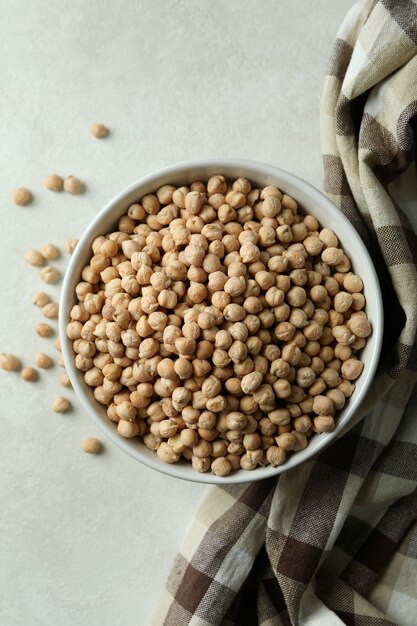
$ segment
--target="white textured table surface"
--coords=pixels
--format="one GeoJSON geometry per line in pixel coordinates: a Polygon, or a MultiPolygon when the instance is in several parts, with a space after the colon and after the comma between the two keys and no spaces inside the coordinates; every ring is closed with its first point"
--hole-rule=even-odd
{"type": "MultiPolygon", "coordinates": [[[[30,304],[32,293],[43,288],[36,269],[24,264],[24,250],[51,242],[61,246],[67,237],[78,237],[100,207],[118,191],[143,174],[173,162],[200,157],[237,156],[270,162],[290,170],[321,187],[322,173],[319,134],[319,107],[324,73],[338,25],[352,2],[348,0],[285,1],[281,0],[191,0],[89,1],[3,0],[0,30],[1,123],[0,138],[1,282],[0,351],[13,352],[30,366],[37,351],[54,352],[51,339],[40,339],[33,331],[41,312],[30,304]],[[41,186],[45,173],[76,174],[86,182],[87,192],[79,197],[50,193],[41,186]],[[21,184],[30,187],[36,199],[24,209],[12,205],[10,191],[21,184]],[[99,120],[111,127],[111,136],[99,142],[89,134],[89,125],[99,120]]],[[[96,458],[83,454],[80,443],[84,436],[102,436],[73,398],[74,410],[65,416],[51,412],[51,399],[64,391],[57,383],[60,368],[54,367],[33,384],[22,382],[17,375],[0,372],[0,591],[0,625],[11,626],[147,626],[169,568],[203,488],[149,471],[106,442],[104,453],[96,458]]],[[[60,289],[44,289],[56,297],[60,289]]],[[[67,258],[58,263],[64,269],[67,258]]]]}

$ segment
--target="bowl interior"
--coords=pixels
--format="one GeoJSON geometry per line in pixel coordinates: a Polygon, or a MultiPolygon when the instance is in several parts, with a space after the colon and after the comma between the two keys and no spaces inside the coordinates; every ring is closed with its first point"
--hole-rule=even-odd
{"type": "Polygon", "coordinates": [[[133,457],[154,469],[176,477],[198,482],[222,484],[243,482],[264,479],[292,468],[314,455],[337,437],[350,421],[364,398],[374,375],[378,361],[382,342],[383,314],[381,295],[377,276],[371,259],[362,241],[353,226],[328,198],[311,185],[292,174],[270,165],[243,160],[219,159],[211,161],[185,163],[166,168],[139,180],[120,193],[98,214],[82,237],[73,255],[64,279],[61,300],[59,325],[63,355],[71,382],[85,409],[113,442],[133,457]],[[193,470],[190,463],[165,464],[138,439],[124,439],[118,435],[115,424],[109,421],[104,407],[95,400],[92,391],[84,382],[83,373],[76,370],[71,342],[67,339],[65,329],[71,308],[75,303],[75,287],[80,278],[81,270],[91,257],[91,244],[95,237],[113,231],[120,217],[125,214],[130,204],[164,184],[185,185],[197,180],[206,180],[218,172],[230,179],[245,176],[256,186],[276,185],[297,200],[303,212],[314,214],[321,224],[334,230],[352,263],[352,269],[362,277],[367,304],[366,310],[373,327],[373,332],[361,354],[364,369],[356,384],[355,392],[338,414],[336,430],[331,433],[312,436],[308,448],[292,455],[284,465],[274,468],[270,466],[252,471],[239,470],[222,479],[209,473],[199,474],[193,470]]]}

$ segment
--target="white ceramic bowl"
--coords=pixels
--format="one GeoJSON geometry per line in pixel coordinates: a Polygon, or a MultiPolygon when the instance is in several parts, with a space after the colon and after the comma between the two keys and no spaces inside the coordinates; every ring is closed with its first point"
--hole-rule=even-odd
{"type": "Polygon", "coordinates": [[[155,173],[143,177],[118,194],[99,212],[82,237],[73,254],[65,276],[61,299],[59,325],[63,356],[72,385],[83,406],[108,437],[125,452],[149,467],[175,477],[198,482],[222,484],[246,482],[263,479],[285,472],[313,456],[332,442],[351,420],[363,400],[375,373],[381,349],[383,326],[383,307],[378,279],[371,259],[365,246],[351,223],[322,193],[305,181],[290,173],[271,165],[239,159],[218,159],[182,163],[167,167],[155,173]],[[355,392],[342,410],[338,412],[336,429],[332,433],[313,435],[307,448],[290,456],[285,464],[276,468],[269,466],[251,471],[240,470],[223,479],[208,473],[200,474],[193,470],[189,461],[170,465],[163,462],[138,439],[125,439],[118,435],[115,425],[107,419],[105,408],[96,401],[90,388],[85,384],[82,373],[75,368],[72,342],[67,338],[65,330],[71,308],[75,302],[75,287],[80,278],[82,267],[88,263],[91,256],[91,244],[95,237],[113,230],[118,220],[127,210],[130,204],[165,184],[186,185],[197,180],[207,180],[211,175],[221,173],[230,179],[245,176],[258,186],[275,185],[295,198],[303,210],[316,216],[322,226],[332,228],[339,238],[344,249],[353,263],[353,268],[363,279],[367,303],[366,310],[374,330],[360,356],[365,368],[356,383],[355,392]]]}

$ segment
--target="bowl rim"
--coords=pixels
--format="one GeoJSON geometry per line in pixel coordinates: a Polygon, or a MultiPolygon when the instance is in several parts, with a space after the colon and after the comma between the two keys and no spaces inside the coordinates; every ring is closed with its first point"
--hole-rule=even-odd
{"type": "Polygon", "coordinates": [[[252,482],[269,478],[290,470],[315,456],[343,434],[362,403],[372,383],[378,364],[382,345],[383,327],[383,311],[382,296],[378,277],[371,257],[364,243],[353,225],[343,213],[327,196],[311,184],[300,177],[277,166],[249,159],[235,158],[211,158],[185,161],[169,165],[141,177],[120,191],[98,212],[82,235],[72,255],[64,276],[59,307],[59,333],[65,366],[73,388],[83,407],[108,438],[127,454],[148,467],[169,476],[198,483],[222,485],[252,482]],[[284,464],[277,467],[268,466],[251,472],[240,469],[223,478],[209,473],[199,473],[194,470],[185,476],[178,464],[167,464],[160,460],[156,454],[149,455],[143,454],[140,449],[132,446],[129,439],[125,439],[118,434],[113,423],[104,419],[93,407],[87,396],[87,386],[80,382],[79,374],[74,364],[71,342],[66,335],[67,316],[74,299],[72,283],[79,276],[78,259],[84,255],[86,245],[90,246],[92,238],[98,236],[95,231],[103,220],[128,197],[137,191],[139,197],[141,188],[152,183],[156,186],[161,178],[171,175],[187,174],[191,169],[216,168],[219,173],[223,173],[223,169],[232,167],[242,169],[242,175],[249,169],[258,171],[259,175],[267,175],[280,177],[283,190],[287,184],[301,190],[329,210],[338,211],[338,220],[346,235],[353,238],[367,260],[375,294],[375,318],[373,322],[373,350],[370,357],[367,376],[362,386],[355,395],[343,421],[338,423],[333,432],[322,434],[314,449],[308,447],[289,458],[284,464]]]}

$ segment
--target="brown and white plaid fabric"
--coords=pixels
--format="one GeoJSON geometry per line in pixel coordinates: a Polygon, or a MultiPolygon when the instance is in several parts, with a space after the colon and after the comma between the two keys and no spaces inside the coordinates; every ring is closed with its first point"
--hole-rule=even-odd
{"type": "Polygon", "coordinates": [[[416,141],[417,133],[417,5],[409,0],[366,0],[353,6],[340,29],[325,84],[321,120],[326,192],[357,228],[375,260],[385,299],[386,329],[380,369],[354,427],[316,458],[272,480],[207,490],[176,559],[153,622],[154,626],[339,626],[417,626],[417,340],[417,238],[405,214],[417,211],[416,141]]]}

